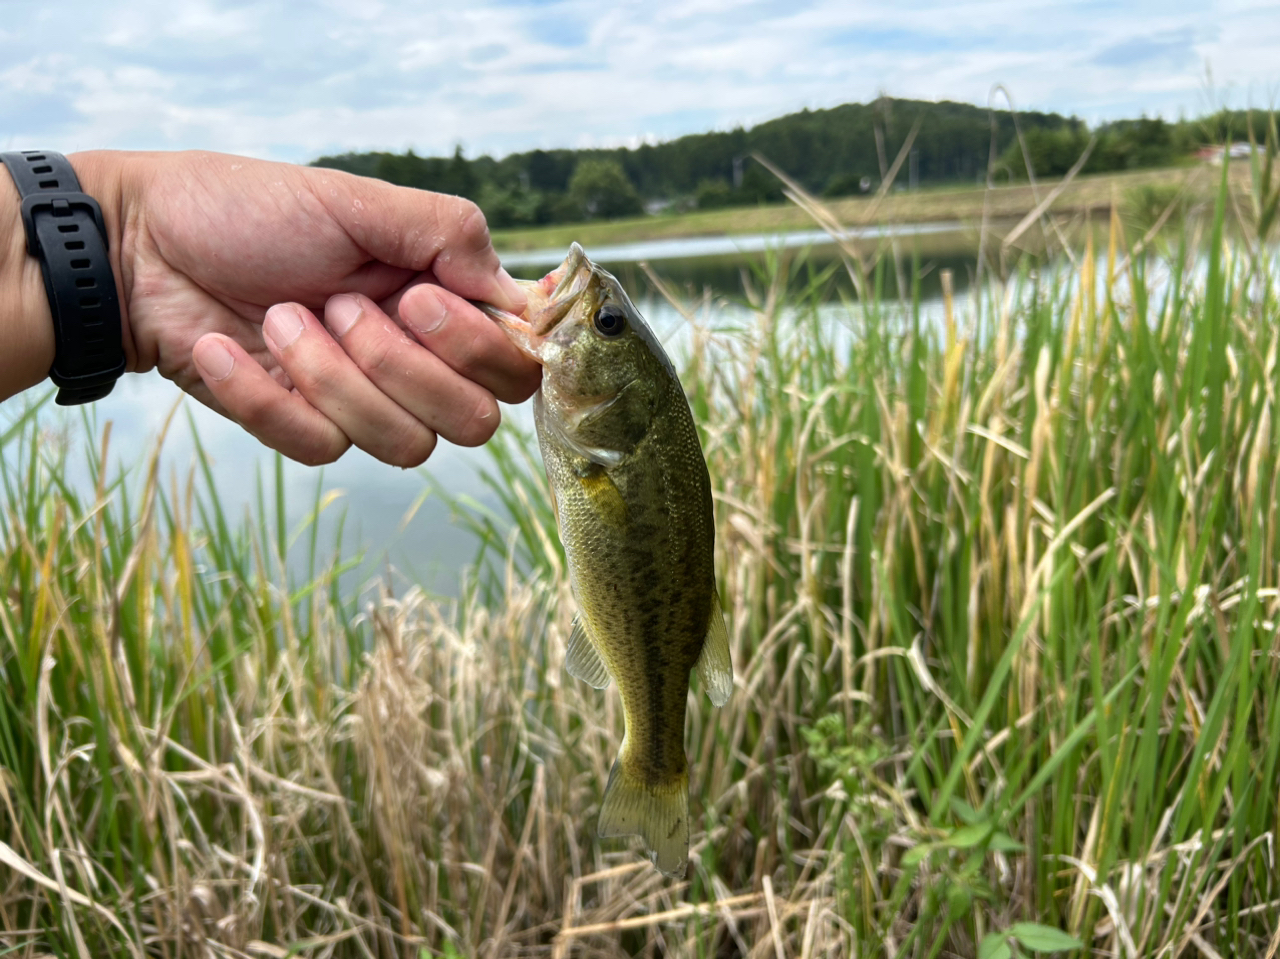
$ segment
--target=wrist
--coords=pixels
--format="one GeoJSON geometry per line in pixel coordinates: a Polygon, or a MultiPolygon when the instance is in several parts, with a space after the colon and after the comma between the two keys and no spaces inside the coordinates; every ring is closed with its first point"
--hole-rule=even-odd
{"type": "Polygon", "coordinates": [[[96,200],[101,208],[107,232],[108,257],[115,280],[120,312],[122,338],[128,370],[135,370],[138,364],[129,313],[129,293],[131,276],[125,265],[128,261],[127,253],[129,213],[124,182],[124,171],[128,154],[115,151],[90,151],[67,155],[68,159],[76,173],[82,192],[96,200]]]}
{"type": "MultiPolygon", "coordinates": [[[[57,352],[51,311],[39,261],[29,254],[21,214],[21,199],[16,185],[6,168],[0,171],[0,331],[4,336],[0,357],[0,401],[38,384],[48,376],[57,352]]],[[[127,214],[122,185],[123,155],[105,152],[77,154],[69,158],[84,192],[99,202],[106,223],[109,257],[120,303],[122,340],[129,369],[135,368],[136,357],[127,310],[128,278],[121,265],[127,261],[123,253],[127,214]]]]}
{"type": "Polygon", "coordinates": [[[55,342],[52,320],[38,261],[28,255],[18,190],[7,171],[0,169],[0,329],[4,336],[3,354],[0,358],[0,400],[37,384],[47,376],[55,357],[55,342]]]}

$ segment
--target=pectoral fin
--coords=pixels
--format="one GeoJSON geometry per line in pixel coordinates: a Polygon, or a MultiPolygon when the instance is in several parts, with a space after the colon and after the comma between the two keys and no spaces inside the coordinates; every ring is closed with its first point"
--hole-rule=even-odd
{"type": "Polygon", "coordinates": [[[588,633],[580,614],[575,616],[572,624],[565,665],[566,671],[572,676],[597,689],[605,688],[611,682],[607,668],[588,633]]]}
{"type": "Polygon", "coordinates": [[[626,528],[627,521],[627,506],[618,489],[606,470],[593,466],[585,474],[578,477],[581,486],[597,515],[608,525],[618,529],[626,528]]]}
{"type": "MultiPolygon", "coordinates": [[[[545,429],[554,435],[560,444],[572,452],[597,465],[608,468],[616,467],[621,461],[623,455],[621,451],[598,447],[589,446],[581,442],[557,412],[546,408],[544,403],[542,410],[543,424],[545,429]]],[[[535,395],[541,397],[541,393],[535,395]]]]}
{"type": "Polygon", "coordinates": [[[696,667],[699,677],[713,704],[718,707],[724,706],[732,692],[734,683],[729,648],[729,638],[717,590],[714,594],[708,631],[696,667]]]}

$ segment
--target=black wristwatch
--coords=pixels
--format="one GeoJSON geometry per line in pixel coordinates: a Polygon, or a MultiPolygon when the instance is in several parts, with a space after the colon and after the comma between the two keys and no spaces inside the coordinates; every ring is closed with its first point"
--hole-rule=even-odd
{"type": "Polygon", "coordinates": [[[51,151],[0,153],[22,197],[21,213],[30,254],[39,259],[54,325],[56,352],[50,376],[59,389],[56,400],[59,405],[74,405],[95,401],[109,394],[126,367],[118,294],[108,255],[107,233],[99,203],[82,192],[72,166],[63,155],[51,151]]]}

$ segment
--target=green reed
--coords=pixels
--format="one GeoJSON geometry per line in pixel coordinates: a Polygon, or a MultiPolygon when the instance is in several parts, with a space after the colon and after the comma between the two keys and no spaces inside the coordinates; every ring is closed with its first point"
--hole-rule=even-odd
{"type": "Polygon", "coordinates": [[[694,330],[683,368],[716,491],[720,586],[730,626],[738,689],[721,711],[693,690],[688,725],[696,832],[688,882],[667,883],[622,842],[595,839],[594,818],[622,730],[616,694],[575,683],[562,670],[572,604],[544,481],[531,439],[505,427],[491,450],[496,512],[458,502],[482,554],[458,601],[382,586],[353,595],[341,586],[352,559],[319,555],[314,521],[328,504],[318,493],[307,522],[288,530],[279,470],[246,518],[224,513],[202,451],[188,476],[162,476],[155,458],[123,479],[110,460],[109,429],[89,433],[90,488],[67,485],[65,450],[28,413],[0,435],[0,855],[0,951],[20,955],[770,955],[1000,955],[1083,944],[1118,955],[1269,954],[1280,897],[1274,845],[1280,822],[1280,563],[1274,418],[1279,330],[1273,253],[1228,228],[1235,213],[1220,201],[1195,244],[1195,210],[1182,234],[1134,239],[1113,216],[1105,250],[1084,249],[1059,268],[1023,266],[956,299],[948,276],[937,317],[917,294],[898,302],[874,295],[897,281],[885,266],[850,265],[867,298],[839,303],[832,274],[778,259],[747,280],[746,312],[682,302],[694,330]]]}

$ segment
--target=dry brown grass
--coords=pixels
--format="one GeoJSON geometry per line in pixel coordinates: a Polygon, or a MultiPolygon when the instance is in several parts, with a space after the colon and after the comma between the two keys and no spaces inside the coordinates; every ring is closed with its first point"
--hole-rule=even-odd
{"type": "Polygon", "coordinates": [[[495,449],[495,481],[512,523],[487,527],[490,562],[456,603],[384,586],[354,601],[340,593],[336,564],[293,580],[282,571],[290,537],[266,505],[239,527],[222,515],[207,475],[162,483],[153,464],[134,485],[110,481],[103,435],[91,491],[67,488],[60,459],[30,420],[3,435],[0,559],[0,950],[16,956],[751,956],[973,956],[983,940],[1044,934],[1017,922],[1043,922],[1106,955],[1275,955],[1280,891],[1274,857],[1280,753],[1280,562],[1274,417],[1280,330],[1273,266],[1209,229],[1208,263],[1177,247],[1130,257],[1118,216],[1105,258],[1087,251],[1056,280],[1003,272],[968,305],[949,301],[935,326],[905,304],[827,304],[821,275],[798,294],[781,267],[756,291],[748,325],[727,330],[713,302],[698,310],[685,376],[716,490],[720,577],[738,686],[722,711],[691,695],[688,728],[695,837],[687,882],[669,883],[626,846],[595,839],[595,815],[622,730],[616,695],[568,679],[562,668],[572,606],[540,471],[510,432],[495,449]]]}

